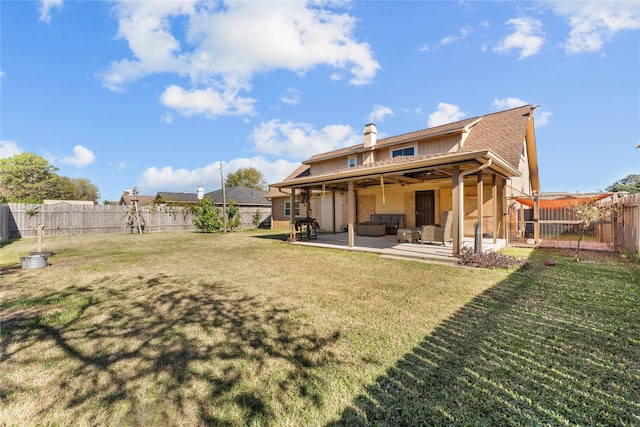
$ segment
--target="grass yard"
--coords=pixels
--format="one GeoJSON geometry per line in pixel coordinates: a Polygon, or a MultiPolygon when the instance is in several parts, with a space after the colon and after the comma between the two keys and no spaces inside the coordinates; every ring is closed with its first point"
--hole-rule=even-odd
{"type": "Polygon", "coordinates": [[[609,256],[581,251],[582,263],[573,260],[573,251],[513,250],[509,253],[529,257],[533,267],[526,270],[480,270],[381,258],[376,255],[288,245],[270,231],[225,234],[159,233],[45,238],[44,249],[55,251],[47,268],[22,271],[18,257],[35,250],[35,239],[25,239],[5,245],[0,252],[0,426],[72,425],[361,426],[480,425],[640,425],[640,265],[609,256]],[[544,267],[546,258],[554,259],[556,267],[544,267]]]}

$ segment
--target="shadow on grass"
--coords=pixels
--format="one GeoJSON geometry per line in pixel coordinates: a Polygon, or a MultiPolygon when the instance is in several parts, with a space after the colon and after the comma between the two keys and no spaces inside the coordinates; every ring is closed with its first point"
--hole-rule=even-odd
{"type": "Polygon", "coordinates": [[[439,327],[410,353],[406,355],[373,384],[367,387],[331,426],[392,426],[489,425],[499,426],[536,425],[640,425],[640,342],[637,331],[640,314],[638,310],[640,282],[637,272],[610,270],[605,267],[577,266],[568,253],[565,260],[552,269],[542,266],[543,252],[533,255],[535,265],[532,270],[522,270],[477,297],[439,327]]]}
{"type": "MultiPolygon", "coordinates": [[[[235,425],[256,423],[269,424],[287,410],[287,397],[294,397],[298,406],[322,404],[323,381],[313,373],[315,369],[335,359],[331,350],[331,344],[340,338],[338,332],[322,337],[292,309],[276,305],[263,298],[246,295],[239,289],[217,283],[182,283],[180,278],[159,275],[134,279],[105,278],[81,287],[75,286],[42,297],[4,303],[0,308],[5,313],[0,334],[4,345],[0,361],[18,363],[29,371],[41,369],[44,377],[51,378],[44,394],[56,396],[55,400],[44,399],[37,410],[45,424],[75,422],[92,424],[163,425],[235,425]],[[53,343],[53,349],[34,354],[43,343],[53,343]],[[61,412],[66,414],[62,420],[55,419],[61,412]]],[[[14,393],[27,391],[42,392],[42,387],[24,379],[20,382],[6,382],[0,386],[0,397],[7,402],[17,398],[14,393]]]]}
{"type": "Polygon", "coordinates": [[[271,232],[267,233],[257,233],[251,237],[254,237],[259,239],[274,240],[281,241],[285,241],[289,238],[289,233],[287,232],[271,232]]]}

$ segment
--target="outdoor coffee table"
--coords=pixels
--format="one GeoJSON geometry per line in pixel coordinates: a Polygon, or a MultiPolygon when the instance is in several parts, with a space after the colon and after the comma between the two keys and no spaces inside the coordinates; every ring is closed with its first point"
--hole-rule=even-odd
{"type": "Polygon", "coordinates": [[[416,240],[416,242],[421,238],[419,229],[405,228],[398,228],[397,233],[398,242],[404,241],[411,243],[416,240]]]}

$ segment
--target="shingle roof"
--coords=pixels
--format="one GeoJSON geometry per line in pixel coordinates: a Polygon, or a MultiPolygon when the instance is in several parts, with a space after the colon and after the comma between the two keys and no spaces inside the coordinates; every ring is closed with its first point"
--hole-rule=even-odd
{"type": "MultiPolygon", "coordinates": [[[[153,203],[155,199],[155,196],[147,196],[137,195],[135,196],[138,201],[138,206],[145,206],[153,203]]],[[[132,204],[132,201],[134,196],[130,194],[126,194],[122,196],[121,197],[119,204],[123,204],[128,206],[132,204]]]]}
{"type": "MultiPolygon", "coordinates": [[[[386,159],[369,164],[329,171],[311,177],[321,180],[332,175],[348,176],[344,173],[360,176],[368,170],[400,170],[405,162],[409,168],[430,164],[440,164],[444,165],[453,161],[461,161],[472,156],[490,156],[495,159],[493,168],[501,168],[501,174],[518,174],[523,146],[528,134],[529,120],[534,109],[530,104],[521,107],[466,119],[452,123],[378,140],[375,148],[394,146],[428,138],[452,134],[460,134],[460,141],[464,141],[459,151],[429,155],[402,156],[386,159]],[[467,131],[466,140],[462,136],[467,131]]],[[[308,159],[282,182],[302,180],[306,183],[311,183],[306,177],[310,176],[310,164],[327,159],[347,156],[348,154],[364,150],[364,143],[358,145],[315,155],[308,159]]],[[[532,174],[532,180],[537,180],[537,168],[535,159],[529,158],[530,166],[536,169],[532,174]]],[[[535,158],[535,140],[534,141],[529,153],[535,158]]]]}
{"type": "MultiPolygon", "coordinates": [[[[450,133],[460,132],[478,118],[471,118],[456,122],[424,129],[377,140],[376,144],[376,148],[383,146],[388,146],[405,143],[417,139],[432,137],[438,135],[442,135],[450,133]]],[[[335,157],[340,157],[359,152],[364,149],[364,143],[360,144],[331,151],[314,155],[303,163],[311,163],[335,157]]]]}
{"type": "Polygon", "coordinates": [[[158,192],[155,200],[160,200],[164,202],[172,202],[177,203],[182,202],[197,203],[198,201],[197,194],[193,193],[179,192],[158,192]]]}
{"type": "MultiPolygon", "coordinates": [[[[418,139],[422,139],[452,133],[461,132],[468,126],[472,125],[470,134],[460,152],[468,152],[486,149],[490,149],[499,155],[517,169],[519,163],[522,144],[525,136],[528,118],[533,108],[530,104],[513,109],[470,118],[451,123],[381,139],[377,141],[376,148],[401,144],[418,139]]],[[[314,155],[303,163],[308,164],[327,159],[355,154],[364,148],[364,143],[314,155]]],[[[296,176],[289,176],[285,180],[292,179],[296,176]]]]}
{"type": "MultiPolygon", "coordinates": [[[[265,198],[267,194],[265,191],[255,189],[243,186],[233,186],[231,187],[226,187],[225,190],[226,201],[232,199],[239,205],[269,205],[269,202],[265,198]]],[[[205,197],[209,197],[215,202],[223,203],[223,198],[222,189],[220,189],[206,194],[205,197]]]]}
{"type": "Polygon", "coordinates": [[[460,152],[468,152],[486,149],[490,149],[510,164],[517,169],[520,161],[523,145],[525,139],[528,122],[533,110],[532,105],[526,105],[521,107],[482,116],[480,121],[474,125],[460,152]]]}

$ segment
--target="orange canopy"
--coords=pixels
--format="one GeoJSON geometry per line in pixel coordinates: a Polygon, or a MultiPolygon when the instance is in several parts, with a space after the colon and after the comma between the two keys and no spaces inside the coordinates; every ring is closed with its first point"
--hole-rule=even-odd
{"type": "MultiPolygon", "coordinates": [[[[600,200],[611,196],[611,193],[608,193],[585,197],[569,197],[554,199],[539,199],[539,205],[541,209],[562,209],[577,204],[585,204],[591,202],[600,200]]],[[[522,204],[530,207],[534,207],[534,202],[533,198],[515,198],[514,200],[522,204]]]]}

